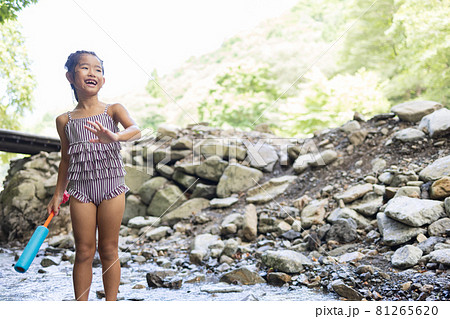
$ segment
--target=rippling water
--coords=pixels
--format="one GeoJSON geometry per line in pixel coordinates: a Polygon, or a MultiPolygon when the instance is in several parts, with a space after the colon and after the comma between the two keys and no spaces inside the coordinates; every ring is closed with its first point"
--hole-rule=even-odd
{"type": "MultiPolygon", "coordinates": [[[[337,300],[333,294],[325,294],[303,287],[294,287],[293,291],[285,287],[279,288],[264,284],[248,286],[241,286],[244,290],[240,292],[220,293],[213,294],[201,291],[201,287],[210,286],[212,282],[193,284],[183,284],[182,288],[177,290],[162,288],[132,289],[137,284],[142,284],[147,288],[146,273],[155,269],[153,264],[146,264],[142,265],[133,265],[128,268],[122,267],[122,278],[118,296],[119,300],[167,301],[174,300],[181,301],[248,300],[280,301],[284,300],[297,301],[313,300],[317,301],[326,300],[337,300]]],[[[45,267],[46,273],[38,273],[38,269],[44,269],[40,266],[41,256],[37,256],[27,272],[23,274],[17,273],[13,268],[15,254],[11,252],[0,253],[0,301],[39,301],[43,300],[50,301],[73,300],[72,273],[73,265],[68,262],[63,262],[58,266],[45,267]]],[[[93,280],[89,300],[99,300],[95,292],[103,289],[101,278],[101,267],[93,268],[93,280]]]]}

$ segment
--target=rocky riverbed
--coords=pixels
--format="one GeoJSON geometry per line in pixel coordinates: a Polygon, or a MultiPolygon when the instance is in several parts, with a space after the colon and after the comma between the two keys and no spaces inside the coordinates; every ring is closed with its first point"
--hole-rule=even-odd
{"type": "MultiPolygon", "coordinates": [[[[450,111],[433,101],[413,101],[394,106],[391,113],[377,115],[368,121],[359,115],[341,127],[317,132],[311,139],[289,139],[276,137],[263,125],[250,132],[217,129],[203,124],[182,128],[162,124],[157,135],[147,135],[137,143],[125,145],[122,153],[127,166],[127,183],[131,190],[127,195],[126,208],[120,233],[120,260],[123,270],[120,298],[128,300],[334,300],[450,300],[450,283],[448,269],[450,265],[450,111]]],[[[37,259],[26,275],[14,274],[11,266],[37,225],[45,219],[45,206],[54,191],[59,155],[42,153],[27,159],[13,161],[0,198],[1,252],[0,280],[8,287],[0,298],[22,300],[17,294],[7,292],[19,286],[31,300],[45,299],[45,288],[38,293],[32,286],[39,281],[60,282],[64,293],[56,296],[58,300],[71,298],[71,264],[74,259],[74,247],[67,205],[50,227],[50,234],[37,259]]],[[[92,291],[101,299],[100,262],[96,257],[94,268],[97,274],[92,291]]]]}

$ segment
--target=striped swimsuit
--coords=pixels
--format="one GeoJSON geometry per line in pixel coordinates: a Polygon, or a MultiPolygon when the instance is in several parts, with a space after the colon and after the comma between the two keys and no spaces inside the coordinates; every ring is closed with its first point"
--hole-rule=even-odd
{"type": "Polygon", "coordinates": [[[68,153],[70,157],[68,172],[68,178],[69,182],[67,190],[69,194],[82,202],[87,203],[92,202],[97,206],[104,200],[113,198],[130,189],[125,184],[125,170],[120,152],[121,146],[119,142],[115,142],[106,144],[89,142],[90,139],[98,137],[83,126],[88,125],[87,121],[98,121],[106,128],[116,133],[120,130],[107,112],[108,106],[107,104],[104,113],[84,118],[72,119],[69,111],[68,114],[69,120],[65,127],[65,132],[69,142],[68,153]]]}

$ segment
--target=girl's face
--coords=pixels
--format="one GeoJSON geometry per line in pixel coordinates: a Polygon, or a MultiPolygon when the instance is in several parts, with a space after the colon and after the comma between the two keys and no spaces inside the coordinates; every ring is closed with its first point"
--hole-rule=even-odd
{"type": "Polygon", "coordinates": [[[103,75],[103,70],[100,62],[98,58],[90,54],[82,54],[79,59],[78,63],[75,67],[74,72],[72,73],[67,72],[66,76],[70,83],[74,85],[77,93],[79,97],[96,95],[100,89],[101,89],[105,82],[103,75]]]}

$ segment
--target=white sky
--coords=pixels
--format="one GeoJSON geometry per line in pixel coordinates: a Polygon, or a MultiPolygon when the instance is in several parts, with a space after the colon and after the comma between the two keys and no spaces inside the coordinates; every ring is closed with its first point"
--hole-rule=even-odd
{"type": "Polygon", "coordinates": [[[39,0],[37,4],[29,6],[19,14],[19,21],[23,27],[22,33],[26,40],[26,45],[32,62],[32,71],[38,83],[34,98],[35,112],[24,122],[25,126],[39,120],[42,114],[50,111],[56,115],[72,108],[73,103],[71,89],[65,78],[64,65],[69,54],[80,49],[95,51],[104,61],[106,83],[101,92],[100,97],[114,97],[145,86],[149,79],[148,74],[156,68],[160,76],[174,69],[191,56],[198,56],[219,48],[224,40],[242,31],[249,30],[265,19],[278,16],[291,8],[298,0],[158,0],[130,0],[126,1],[110,0],[39,0]]]}

